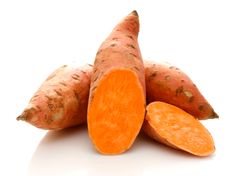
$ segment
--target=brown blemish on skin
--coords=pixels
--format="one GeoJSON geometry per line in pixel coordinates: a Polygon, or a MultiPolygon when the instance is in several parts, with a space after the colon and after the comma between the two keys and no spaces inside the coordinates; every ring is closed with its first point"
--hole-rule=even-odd
{"type": "Polygon", "coordinates": [[[34,95],[31,99],[30,101],[38,97],[40,95],[34,95]]]}
{"type": "Polygon", "coordinates": [[[127,37],[133,40],[135,39],[130,35],[126,35],[127,37]]]}
{"type": "Polygon", "coordinates": [[[79,78],[80,76],[78,74],[74,74],[72,75],[79,78]]]}
{"type": "Polygon", "coordinates": [[[102,50],[98,50],[96,54],[96,56],[99,55],[102,50]]]}
{"type": "Polygon", "coordinates": [[[44,96],[49,100],[52,100],[52,98],[47,95],[44,96]]]}
{"type": "Polygon", "coordinates": [[[181,82],[182,83],[186,82],[182,79],[181,82]]]}
{"type": "Polygon", "coordinates": [[[117,45],[115,44],[111,44],[110,47],[115,47],[117,45]]]}
{"type": "Polygon", "coordinates": [[[112,40],[117,41],[118,41],[118,38],[117,37],[113,37],[112,40]]]}
{"type": "Polygon", "coordinates": [[[134,54],[132,53],[128,53],[131,55],[132,55],[132,56],[137,58],[138,57],[134,54]]]}
{"type": "MultiPolygon", "coordinates": [[[[50,76],[45,80],[48,81],[52,79],[57,75],[55,74],[54,74],[50,76]]],[[[63,68],[63,67],[62,66],[62,68],[63,68]]]]}
{"type": "Polygon", "coordinates": [[[134,66],[134,68],[138,71],[140,71],[138,67],[134,66]]]}
{"type": "Polygon", "coordinates": [[[199,105],[198,107],[199,111],[203,111],[204,110],[204,106],[203,105],[199,105]]]}
{"type": "Polygon", "coordinates": [[[149,80],[155,79],[153,78],[157,76],[157,72],[152,73],[149,77],[149,80]]]}
{"type": "Polygon", "coordinates": [[[176,97],[177,96],[182,93],[184,88],[182,87],[184,86],[181,86],[177,88],[175,92],[176,93],[176,97]]]}
{"type": "Polygon", "coordinates": [[[97,75],[93,81],[94,83],[98,78],[98,77],[97,75]]]}
{"type": "Polygon", "coordinates": [[[169,69],[171,69],[180,70],[180,69],[174,66],[170,66],[169,69]]]}
{"type": "Polygon", "coordinates": [[[95,90],[97,87],[98,86],[93,86],[91,90],[91,92],[95,91],[95,90]]]}
{"type": "Polygon", "coordinates": [[[80,80],[80,76],[76,74],[73,74],[71,77],[76,80],[79,81],[80,80]]]}
{"type": "Polygon", "coordinates": [[[163,78],[166,80],[170,80],[170,75],[167,75],[163,78]]]}
{"type": "Polygon", "coordinates": [[[94,73],[99,69],[96,68],[95,67],[93,71],[94,73]]]}
{"type": "Polygon", "coordinates": [[[53,111],[54,107],[54,105],[50,103],[48,103],[48,109],[49,107],[50,111],[53,111]]]}
{"type": "Polygon", "coordinates": [[[136,49],[134,45],[130,44],[127,44],[126,46],[133,49],[136,49]]]}
{"type": "Polygon", "coordinates": [[[36,108],[35,107],[31,107],[30,110],[32,111],[36,111],[36,108]]]}
{"type": "Polygon", "coordinates": [[[194,98],[194,96],[193,96],[189,98],[188,101],[189,103],[193,102],[194,98]]]}
{"type": "Polygon", "coordinates": [[[58,90],[54,90],[58,96],[62,96],[62,95],[58,90]]]}
{"type": "Polygon", "coordinates": [[[68,86],[63,82],[60,82],[58,83],[62,85],[66,87],[68,86]]]}
{"type": "Polygon", "coordinates": [[[35,98],[39,96],[40,95],[34,95],[33,98],[35,98]]]}

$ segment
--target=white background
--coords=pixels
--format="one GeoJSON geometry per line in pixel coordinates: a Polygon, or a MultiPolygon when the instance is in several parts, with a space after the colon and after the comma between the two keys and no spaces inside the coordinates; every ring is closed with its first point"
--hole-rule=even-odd
{"type": "Polygon", "coordinates": [[[135,176],[142,175],[146,176],[153,175],[202,175],[225,174],[234,175],[235,151],[234,141],[235,137],[234,92],[235,88],[234,84],[235,36],[235,6],[234,1],[224,0],[199,0],[195,1],[185,0],[144,1],[138,0],[129,1],[125,0],[111,1],[80,1],[76,0],[56,1],[45,0],[37,1],[22,1],[0,0],[0,101],[0,175],[28,175],[32,176],[39,175],[80,175],[84,176],[103,175],[122,175],[135,176]],[[202,121],[215,139],[216,151],[211,157],[200,158],[179,152],[159,144],[143,136],[139,136],[131,149],[122,155],[114,156],[104,156],[97,153],[88,138],[86,127],[80,127],[58,132],[49,132],[38,129],[23,122],[18,122],[14,119],[20,114],[33,94],[48,74],[60,65],[70,63],[75,61],[81,64],[92,63],[99,46],[119,21],[134,9],[138,11],[140,18],[140,25],[139,43],[143,58],[154,60],[165,60],[177,66],[186,72],[191,77],[220,116],[219,120],[202,121]]]}

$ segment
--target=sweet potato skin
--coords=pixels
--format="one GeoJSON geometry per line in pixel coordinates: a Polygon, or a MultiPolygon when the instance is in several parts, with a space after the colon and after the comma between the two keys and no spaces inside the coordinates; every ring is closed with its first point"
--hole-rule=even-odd
{"type": "MultiPolygon", "coordinates": [[[[86,121],[86,111],[88,102],[90,83],[92,72],[91,66],[76,69],[69,66],[62,66],[62,67],[53,72],[42,85],[32,98],[22,114],[18,118],[18,120],[24,120],[33,125],[39,128],[46,129],[61,129],[83,123],[86,121]],[[68,99],[74,100],[65,106],[65,108],[69,109],[68,105],[72,107],[78,106],[77,101],[69,97],[74,97],[76,91],[76,96],[80,96],[78,111],[74,109],[67,110],[67,117],[77,116],[75,115],[70,115],[76,113],[78,117],[77,120],[65,120],[62,125],[62,120],[53,120],[52,116],[63,103],[63,107],[65,102],[60,103],[64,96],[68,99]],[[65,82],[71,82],[67,85],[75,88],[71,88],[71,90],[75,89],[80,90],[80,92],[75,90],[74,93],[66,89],[62,82],[59,81],[60,78],[63,78],[65,82]],[[81,74],[79,79],[81,83],[77,84],[76,77],[75,79],[70,76],[77,73],[81,74]],[[60,99],[58,93],[62,90],[63,95],[60,99]],[[41,114],[36,118],[35,114],[41,114]],[[57,85],[62,88],[56,89],[57,85]],[[53,98],[50,98],[50,94],[52,94],[53,98]],[[56,94],[55,94],[55,90],[58,90],[56,94]],[[65,92],[70,92],[69,94],[65,92]]],[[[211,106],[206,100],[195,85],[188,76],[179,69],[169,64],[145,61],[145,75],[147,98],[148,103],[159,100],[159,101],[163,101],[177,106],[199,119],[206,119],[218,117],[211,106]]],[[[104,73],[105,68],[107,71],[113,67],[114,62],[116,66],[131,65],[136,65],[132,69],[136,71],[142,72],[144,68],[141,65],[142,61],[134,62],[133,59],[141,57],[140,53],[136,53],[136,51],[132,51],[131,54],[124,52],[122,54],[115,52],[115,48],[111,51],[114,51],[113,55],[117,55],[117,60],[109,60],[103,61],[102,57],[109,57],[109,49],[104,50],[101,48],[100,53],[97,53],[97,59],[95,60],[95,64],[93,76],[93,90],[95,90],[98,81],[95,81],[104,73]],[[120,63],[118,57],[130,58],[125,60],[120,63]]],[[[143,86],[144,84],[144,76],[140,76],[140,80],[143,86]]],[[[128,35],[129,40],[138,40],[135,38],[128,35]]],[[[112,39],[108,38],[110,43],[112,39]]]]}
{"type": "MultiPolygon", "coordinates": [[[[91,85],[90,98],[93,98],[93,93],[99,82],[99,80],[103,77],[105,73],[107,73],[111,70],[117,68],[121,68],[130,69],[137,73],[145,93],[145,82],[144,69],[143,62],[139,47],[137,40],[139,29],[139,22],[132,15],[125,19],[129,24],[127,29],[126,24],[121,22],[114,28],[112,32],[99,48],[95,59],[93,72],[91,80],[91,85]],[[111,59],[104,59],[106,58],[113,58],[111,59]]],[[[135,13],[137,12],[133,12],[133,14],[135,13]]]]}
{"type": "Polygon", "coordinates": [[[28,106],[26,107],[21,115],[17,117],[17,120],[23,120],[38,128],[49,130],[57,130],[62,129],[73,126],[78,125],[86,121],[87,108],[89,92],[90,83],[90,79],[92,72],[92,66],[88,65],[83,67],[79,67],[71,65],[64,65],[56,70],[44,81],[39,89],[38,89],[29,102],[28,106]]]}
{"type": "Polygon", "coordinates": [[[184,110],[192,115],[197,118],[201,120],[213,118],[219,118],[212,107],[207,100],[206,100],[197,87],[187,75],[182,71],[178,68],[169,64],[165,63],[146,61],[145,64],[145,78],[146,82],[147,102],[150,103],[154,101],[162,101],[176,106],[184,110]]]}

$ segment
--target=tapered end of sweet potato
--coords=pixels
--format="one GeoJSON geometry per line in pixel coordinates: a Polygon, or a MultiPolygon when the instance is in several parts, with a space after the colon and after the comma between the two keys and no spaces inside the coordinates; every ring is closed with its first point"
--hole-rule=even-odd
{"type": "Polygon", "coordinates": [[[137,16],[138,18],[138,14],[136,10],[134,10],[130,13],[133,15],[137,16]]]}
{"type": "Polygon", "coordinates": [[[19,121],[19,120],[24,121],[26,121],[30,123],[31,122],[32,114],[33,116],[35,109],[33,105],[32,107],[31,103],[29,106],[28,104],[28,107],[24,109],[24,111],[15,119],[19,121]]]}
{"type": "Polygon", "coordinates": [[[210,109],[208,109],[207,116],[201,116],[195,117],[199,120],[203,120],[214,119],[218,119],[219,117],[219,115],[214,111],[212,107],[208,104],[208,107],[210,107],[210,109]]]}
{"type": "Polygon", "coordinates": [[[25,121],[26,120],[25,116],[23,116],[22,114],[20,115],[15,119],[18,121],[20,120],[25,121]]]}
{"type": "MultiPolygon", "coordinates": [[[[118,25],[117,24],[113,31],[115,32],[126,31],[126,32],[134,35],[134,36],[138,36],[139,30],[139,19],[138,14],[136,10],[133,11],[129,14],[122,20],[120,21],[118,25]]],[[[115,35],[112,32],[111,36],[115,35]]]]}
{"type": "Polygon", "coordinates": [[[27,108],[15,119],[19,121],[21,120],[22,121],[28,121],[29,119],[29,115],[30,117],[31,111],[35,108],[29,107],[31,108],[27,108]]]}
{"type": "Polygon", "coordinates": [[[213,110],[213,115],[210,117],[214,119],[215,118],[219,118],[219,115],[214,111],[213,110]]]}

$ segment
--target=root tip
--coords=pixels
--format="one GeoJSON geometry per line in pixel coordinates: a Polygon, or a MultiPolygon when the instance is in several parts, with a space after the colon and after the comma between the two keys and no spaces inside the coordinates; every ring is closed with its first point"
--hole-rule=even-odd
{"type": "Polygon", "coordinates": [[[213,118],[219,118],[219,115],[215,112],[213,111],[212,119],[213,118]]]}
{"type": "Polygon", "coordinates": [[[131,14],[132,14],[138,17],[138,14],[136,10],[133,10],[131,14]]]}
{"type": "Polygon", "coordinates": [[[20,120],[25,121],[26,119],[23,115],[19,115],[16,119],[18,122],[20,120]]]}

